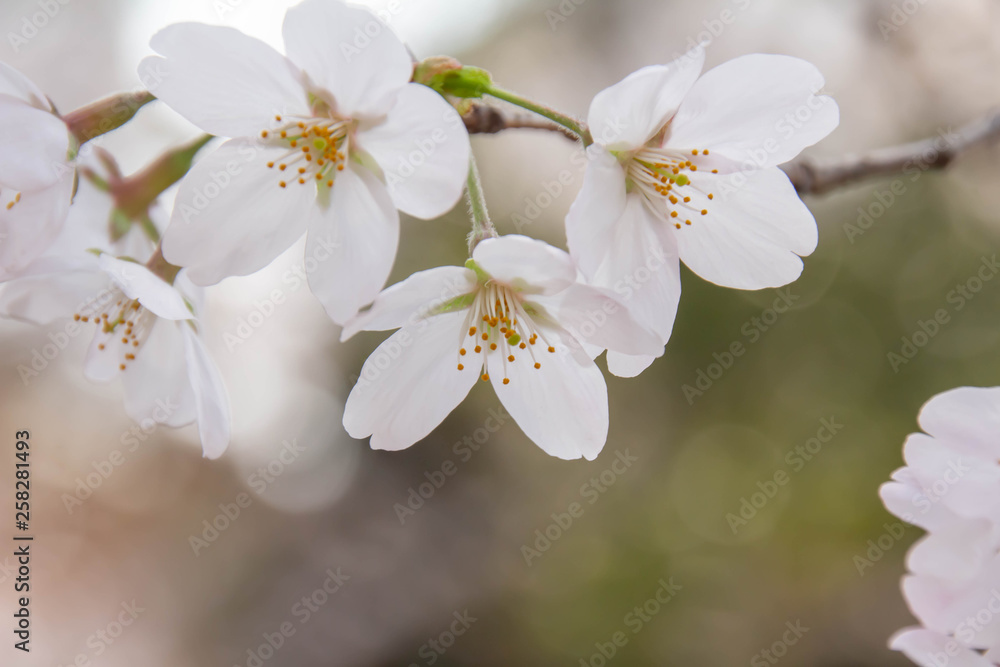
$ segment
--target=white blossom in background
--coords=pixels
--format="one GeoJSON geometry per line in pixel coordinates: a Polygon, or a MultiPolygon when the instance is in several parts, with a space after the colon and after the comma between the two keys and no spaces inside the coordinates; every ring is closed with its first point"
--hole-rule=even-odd
{"type": "Polygon", "coordinates": [[[891,648],[901,651],[921,667],[991,667],[1000,663],[1000,471],[1000,388],[963,387],[943,393],[930,400],[922,409],[918,421],[924,432],[909,435],[903,448],[906,466],[892,473],[893,481],[883,485],[879,492],[889,512],[928,531],[907,553],[907,573],[902,582],[904,597],[921,626],[900,630],[890,641],[891,648]]]}
{"type": "Polygon", "coordinates": [[[335,323],[343,323],[376,296],[387,280],[399,245],[399,211],[424,219],[436,218],[451,209],[461,196],[469,165],[469,138],[459,115],[442,97],[425,86],[410,83],[414,63],[404,44],[368,10],[333,0],[307,0],[286,13],[283,29],[287,57],[260,41],[232,29],[191,23],[171,26],[154,35],[151,45],[162,57],[149,57],[139,69],[162,73],[154,94],[205,132],[233,138],[196,165],[182,183],[163,247],[166,260],[186,268],[195,284],[212,285],[229,276],[249,275],[267,265],[306,233],[306,255],[321,259],[308,284],[335,323]],[[372,25],[380,29],[366,46],[355,46],[356,37],[372,25]]]}
{"type": "Polygon", "coordinates": [[[72,318],[67,327],[93,327],[94,336],[85,358],[84,375],[93,382],[103,383],[121,378],[126,412],[136,423],[150,420],[175,428],[197,422],[205,457],[216,458],[222,454],[230,441],[231,423],[228,397],[220,375],[197,332],[194,312],[201,310],[201,290],[188,282],[181,271],[172,286],[141,264],[117,258],[102,249],[145,261],[152,253],[153,245],[136,226],[114,245],[107,242],[111,199],[85,183],[70,212],[68,226],[47,251],[0,286],[0,316],[42,326],[72,318]]]}
{"type": "MultiPolygon", "coordinates": [[[[825,81],[815,66],[793,57],[755,54],[731,60],[701,75],[705,51],[700,48],[669,64],[645,67],[599,93],[590,105],[588,123],[596,144],[588,147],[588,165],[582,188],[566,219],[569,248],[589,282],[623,293],[639,321],[658,333],[665,344],[670,337],[680,296],[680,260],[701,277],[722,286],[744,289],[775,287],[794,281],[802,272],[801,256],[810,254],[818,243],[816,222],[779,166],[828,135],[840,123],[838,105],[829,97],[816,95],[825,81]]],[[[617,375],[635,376],[647,367],[654,358],[608,354],[609,369],[617,375]]]]}
{"type": "Polygon", "coordinates": [[[66,124],[59,118],[45,94],[21,73],[4,63],[0,63],[0,281],[8,279],[44,252],[58,235],[65,221],[70,206],[75,176],[71,155],[75,143],[66,124]]]}
{"type": "Polygon", "coordinates": [[[605,291],[577,282],[577,270],[568,254],[543,242],[515,235],[480,241],[466,267],[441,267],[420,272],[382,292],[369,310],[354,317],[343,329],[345,339],[360,331],[400,329],[378,347],[367,360],[345,407],[344,427],[356,439],[370,436],[373,449],[403,450],[429,434],[464,399],[478,379],[491,382],[503,405],[528,437],[549,454],[563,459],[594,459],[604,446],[608,430],[607,384],[592,358],[606,348],[630,354],[655,354],[660,345],[658,337],[635,323],[627,308],[605,291]]]}

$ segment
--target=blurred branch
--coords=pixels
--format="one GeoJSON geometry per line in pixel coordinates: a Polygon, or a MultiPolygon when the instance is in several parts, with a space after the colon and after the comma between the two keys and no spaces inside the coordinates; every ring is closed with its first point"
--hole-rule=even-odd
{"type": "Polygon", "coordinates": [[[954,132],[949,131],[931,138],[902,145],[875,150],[863,155],[852,155],[836,160],[821,163],[808,159],[799,159],[783,167],[800,194],[822,194],[869,179],[898,174],[915,165],[922,169],[944,169],[964,153],[978,146],[989,144],[1000,139],[1000,112],[994,112],[988,116],[974,121],[954,132]]]}
{"type": "Polygon", "coordinates": [[[463,120],[467,129],[470,134],[493,134],[512,129],[532,129],[552,131],[559,133],[576,143],[579,138],[567,129],[555,123],[543,120],[524,114],[511,115],[489,105],[477,103],[471,105],[469,109],[463,116],[463,120]]]}

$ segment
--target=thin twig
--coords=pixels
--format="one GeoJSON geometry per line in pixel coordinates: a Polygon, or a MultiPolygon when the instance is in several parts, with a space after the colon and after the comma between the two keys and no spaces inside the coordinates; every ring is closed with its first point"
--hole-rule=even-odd
{"type": "Polygon", "coordinates": [[[497,108],[486,104],[476,103],[470,109],[463,117],[467,129],[470,134],[493,134],[512,129],[534,129],[558,132],[574,142],[578,141],[578,137],[564,127],[552,122],[536,118],[526,114],[506,114],[497,108]]]}
{"type": "MultiPolygon", "coordinates": [[[[920,169],[945,169],[963,154],[977,147],[1000,141],[1000,110],[976,120],[955,131],[941,131],[938,136],[901,145],[879,149],[860,155],[849,155],[839,159],[819,162],[809,158],[802,158],[782,166],[800,194],[818,195],[875,178],[896,175],[912,167],[920,169]]],[[[578,138],[561,126],[524,115],[513,116],[489,105],[475,103],[463,118],[470,134],[493,134],[506,130],[522,128],[537,129],[557,132],[574,141],[578,138]]]]}
{"type": "Polygon", "coordinates": [[[897,146],[875,150],[863,155],[854,155],[821,163],[804,157],[783,167],[800,194],[821,194],[870,179],[898,174],[912,167],[920,169],[944,169],[964,153],[978,146],[989,144],[1000,139],[1000,112],[996,112],[972,122],[954,132],[948,131],[927,139],[897,146]]]}

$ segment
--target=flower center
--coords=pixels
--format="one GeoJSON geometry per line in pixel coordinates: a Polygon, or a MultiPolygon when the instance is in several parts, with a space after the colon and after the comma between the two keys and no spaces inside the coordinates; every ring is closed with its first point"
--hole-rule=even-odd
{"type": "Polygon", "coordinates": [[[504,375],[503,384],[509,384],[508,367],[516,362],[529,363],[536,369],[541,369],[541,351],[535,346],[540,339],[548,353],[554,353],[555,349],[531,319],[532,308],[523,304],[517,294],[509,287],[489,281],[477,293],[466,318],[467,334],[458,352],[458,370],[464,370],[464,358],[471,353],[481,355],[483,372],[481,377],[484,382],[489,380],[487,360],[490,353],[497,353],[502,357],[504,375]]]}
{"type": "Polygon", "coordinates": [[[261,131],[261,138],[276,146],[286,148],[287,152],[277,160],[268,162],[267,167],[281,171],[279,185],[283,189],[293,182],[303,185],[312,181],[318,186],[333,187],[336,172],[344,169],[349,150],[349,136],[353,121],[340,119],[314,117],[308,118],[286,119],[279,115],[274,118],[280,125],[276,129],[261,131]]]}
{"type": "MultiPolygon", "coordinates": [[[[709,150],[692,150],[689,157],[675,150],[649,147],[645,147],[632,156],[627,163],[627,176],[655,210],[670,218],[677,229],[694,224],[692,219],[698,216],[708,216],[708,208],[699,208],[692,204],[692,194],[699,193],[710,201],[714,199],[714,194],[705,192],[693,184],[688,174],[699,171],[699,167],[692,158],[709,155],[709,150]]],[[[712,169],[710,173],[717,174],[718,169],[712,169]]]]}
{"type": "Polygon", "coordinates": [[[136,300],[131,300],[120,290],[115,287],[110,297],[104,300],[105,304],[96,304],[90,308],[74,315],[74,321],[92,322],[98,326],[98,335],[104,338],[98,345],[99,351],[106,352],[109,345],[118,348],[122,358],[119,366],[120,370],[125,370],[128,363],[135,360],[135,354],[147,339],[157,316],[146,309],[136,300]]]}

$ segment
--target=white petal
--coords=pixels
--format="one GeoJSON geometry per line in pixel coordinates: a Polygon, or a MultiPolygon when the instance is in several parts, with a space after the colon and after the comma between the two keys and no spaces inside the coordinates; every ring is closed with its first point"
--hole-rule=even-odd
{"type": "Polygon", "coordinates": [[[625,210],[615,226],[615,235],[606,257],[594,277],[593,284],[613,291],[630,310],[637,321],[660,336],[662,343],[666,343],[670,337],[681,293],[680,272],[676,243],[665,222],[657,218],[644,203],[641,194],[629,195],[625,210]]]}
{"type": "Polygon", "coordinates": [[[560,292],[576,282],[577,272],[572,260],[568,254],[544,242],[519,235],[508,235],[497,238],[487,239],[479,243],[473,251],[473,258],[480,267],[494,279],[526,294],[554,294],[560,292]]]}
{"type": "Polygon", "coordinates": [[[655,355],[662,353],[663,347],[660,337],[637,322],[628,308],[608,291],[577,283],[555,296],[537,299],[577,341],[605,349],[635,355],[655,355]]]}
{"type": "Polygon", "coordinates": [[[472,271],[463,267],[445,266],[418,272],[381,292],[368,310],[360,313],[345,323],[341,336],[343,342],[360,331],[381,331],[399,328],[428,314],[430,310],[462,295],[472,293],[477,285],[475,275],[472,271]]]}
{"type": "Polygon", "coordinates": [[[832,97],[815,95],[824,85],[824,78],[815,66],[801,59],[780,55],[751,54],[729,61],[709,71],[694,84],[671,123],[671,130],[664,145],[680,149],[707,149],[741,163],[748,162],[758,168],[775,166],[791,160],[805,148],[819,142],[839,125],[839,109],[832,97]]]}
{"type": "Polygon", "coordinates": [[[306,0],[286,13],[283,28],[286,54],[309,76],[313,83],[332,95],[336,111],[342,115],[355,118],[378,116],[388,111],[400,89],[408,83],[412,75],[413,63],[408,51],[391,30],[367,9],[329,0],[306,0]]]}
{"type": "Polygon", "coordinates": [[[154,95],[205,132],[226,137],[257,136],[260,132],[273,126],[275,116],[310,115],[307,95],[299,80],[301,75],[287,59],[267,44],[232,28],[192,23],[180,23],[165,28],[154,35],[151,41],[152,48],[163,56],[146,58],[139,66],[140,77],[154,95]]]}
{"type": "Polygon", "coordinates": [[[890,639],[890,649],[903,652],[907,657],[921,667],[977,667],[993,667],[992,663],[964,646],[953,638],[924,628],[912,628],[902,630],[890,639]]]}
{"type": "Polygon", "coordinates": [[[371,435],[372,449],[398,450],[406,448],[428,435],[466,396],[479,377],[479,367],[467,363],[462,371],[457,370],[459,348],[463,337],[466,311],[438,315],[405,326],[381,344],[365,362],[358,381],[347,399],[343,420],[345,428],[352,437],[362,439],[371,435]]]}
{"type": "Polygon", "coordinates": [[[908,552],[906,561],[909,571],[915,574],[929,575],[959,581],[973,577],[992,558],[994,549],[990,523],[985,520],[959,520],[923,537],[908,552]]]}
{"type": "Polygon", "coordinates": [[[930,531],[937,530],[948,526],[961,519],[941,502],[935,502],[921,489],[917,481],[913,480],[907,483],[895,482],[889,482],[882,485],[879,490],[879,494],[887,510],[905,521],[930,531]]]}
{"type": "Polygon", "coordinates": [[[101,326],[97,326],[84,360],[84,375],[90,382],[103,383],[108,382],[118,377],[121,373],[120,365],[124,362],[124,346],[120,343],[121,333],[105,332],[101,326]]]}
{"type": "Polygon", "coordinates": [[[692,184],[677,191],[678,197],[682,194],[692,197],[690,205],[695,211],[708,210],[708,215],[690,213],[692,225],[683,225],[676,232],[681,260],[693,271],[706,280],[725,287],[753,290],[786,285],[800,276],[803,266],[799,255],[808,255],[815,249],[818,235],[815,219],[800,199],[784,172],[776,168],[757,171],[745,176],[746,180],[734,189],[730,184],[730,177],[699,173],[693,175],[692,184]],[[708,199],[709,192],[715,195],[713,200],[708,199]]]}
{"type": "Polygon", "coordinates": [[[249,275],[265,267],[306,232],[308,218],[316,208],[316,187],[311,181],[302,186],[288,177],[288,188],[278,187],[283,175],[277,168],[269,169],[266,164],[281,157],[281,149],[264,149],[247,139],[235,139],[227,142],[196,164],[180,184],[170,224],[163,238],[164,257],[171,263],[188,268],[188,277],[198,285],[212,285],[229,276],[249,275]]]}
{"type": "Polygon", "coordinates": [[[182,329],[187,373],[193,393],[197,414],[197,420],[204,456],[212,460],[221,456],[228,446],[231,438],[231,411],[227,392],[220,373],[200,338],[188,325],[182,324],[182,329]]]}
{"type": "Polygon", "coordinates": [[[69,136],[67,127],[63,121],[50,112],[38,109],[10,96],[0,95],[0,187],[26,192],[43,189],[56,183],[65,173],[68,160],[69,136]]]}
{"type": "Polygon", "coordinates": [[[321,214],[313,215],[309,225],[305,255],[316,260],[316,269],[307,275],[310,288],[335,324],[343,324],[358,313],[359,309],[374,300],[388,279],[397,251],[399,236],[399,215],[381,182],[367,169],[351,165],[337,174],[329,207],[321,214]]]}
{"type": "Polygon", "coordinates": [[[0,62],[0,95],[9,95],[44,111],[53,111],[51,104],[44,92],[36,86],[33,82],[20,72],[6,63],[0,62]]]}
{"type": "Polygon", "coordinates": [[[626,202],[626,185],[625,172],[618,160],[601,146],[595,144],[587,149],[588,161],[583,184],[566,217],[566,230],[568,247],[581,272],[588,278],[592,278],[605,256],[614,236],[614,226],[623,213],[626,202]]]}
{"type": "Polygon", "coordinates": [[[647,66],[631,74],[620,82],[598,93],[592,101],[588,116],[588,125],[595,141],[611,150],[630,150],[640,147],[661,130],[679,108],[685,96],[695,83],[703,67],[705,54],[703,48],[696,48],[671,63],[664,65],[647,66]]]}
{"type": "Polygon", "coordinates": [[[458,113],[437,93],[422,84],[406,84],[383,121],[367,129],[358,129],[358,143],[360,148],[370,154],[382,169],[389,192],[397,208],[407,214],[423,219],[437,218],[453,208],[462,195],[468,173],[470,152],[469,136],[458,113]]]}
{"type": "Polygon", "coordinates": [[[940,394],[932,398],[922,407],[918,420],[921,426],[927,433],[960,444],[974,454],[978,453],[985,458],[1000,459],[1000,444],[996,436],[1000,431],[1000,388],[961,387],[940,394]]]}
{"type": "MultiPolygon", "coordinates": [[[[50,187],[21,195],[20,200],[8,209],[5,204],[0,207],[0,278],[16,274],[28,266],[30,262],[44,253],[50,248],[64,228],[70,207],[75,175],[72,169],[66,168],[58,181],[50,187]]],[[[0,193],[3,203],[11,199],[7,193],[0,193]]]]}
{"type": "MultiPolygon", "coordinates": [[[[147,339],[135,352],[135,360],[126,362],[126,368],[122,374],[125,410],[129,417],[140,424],[150,421],[172,427],[180,427],[191,423],[196,419],[195,401],[184,360],[184,345],[180,327],[187,327],[187,323],[156,319],[147,339]]],[[[111,358],[119,361],[121,345],[115,347],[113,339],[104,352],[112,352],[111,358]]]]}
{"type": "Polygon", "coordinates": [[[183,320],[192,318],[193,314],[188,308],[179,292],[144,266],[133,262],[118,259],[104,253],[99,259],[99,268],[110,276],[114,281],[130,299],[137,300],[147,309],[159,317],[172,320],[183,320]]]}
{"type": "Polygon", "coordinates": [[[87,304],[97,302],[107,293],[109,282],[107,275],[98,270],[96,258],[88,256],[95,261],[88,267],[67,263],[64,267],[46,266],[42,271],[42,264],[52,264],[39,259],[29,267],[29,271],[0,286],[0,317],[6,317],[38,325],[44,325],[77,313],[85,314],[91,311],[87,304]]]}
{"type": "Polygon", "coordinates": [[[607,355],[607,362],[609,371],[615,376],[625,378],[633,378],[638,376],[650,366],[658,357],[662,355],[665,348],[662,345],[659,352],[656,356],[646,355],[625,355],[617,352],[609,351],[607,355]]]}
{"type": "Polygon", "coordinates": [[[609,421],[606,383],[598,367],[588,358],[573,353],[560,343],[556,345],[556,353],[542,353],[537,357],[541,366],[537,369],[522,360],[502,366],[497,357],[491,357],[488,369],[491,381],[501,402],[525,434],[549,455],[566,460],[582,458],[594,460],[605,445],[609,421]],[[505,377],[509,378],[509,384],[502,384],[505,377]]]}

